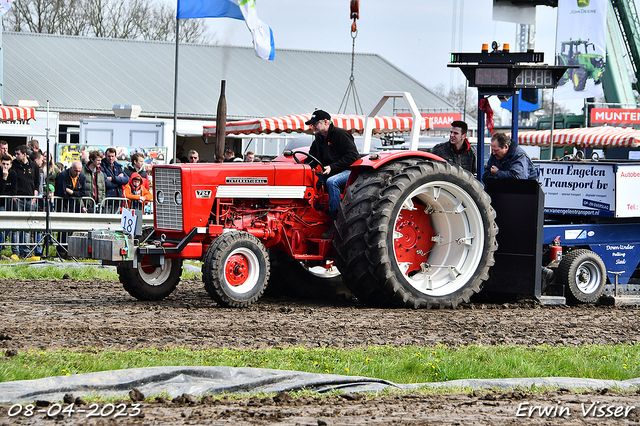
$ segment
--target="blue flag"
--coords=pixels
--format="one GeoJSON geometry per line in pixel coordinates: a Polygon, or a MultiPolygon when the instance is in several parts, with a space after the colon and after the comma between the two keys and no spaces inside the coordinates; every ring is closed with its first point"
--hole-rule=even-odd
{"type": "Polygon", "coordinates": [[[246,23],[252,35],[255,52],[257,56],[263,59],[273,60],[275,57],[275,44],[271,28],[258,19],[255,4],[255,0],[178,0],[177,7],[177,19],[210,18],[224,17],[242,20],[246,23]]]}

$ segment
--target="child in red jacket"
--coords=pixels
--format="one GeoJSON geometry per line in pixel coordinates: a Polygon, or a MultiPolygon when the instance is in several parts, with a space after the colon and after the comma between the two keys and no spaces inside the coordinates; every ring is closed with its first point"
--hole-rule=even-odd
{"type": "Polygon", "coordinates": [[[152,193],[143,186],[141,176],[135,171],[131,176],[128,184],[123,186],[124,197],[132,201],[126,202],[126,208],[132,209],[143,210],[144,203],[152,201],[153,199],[152,193]]]}

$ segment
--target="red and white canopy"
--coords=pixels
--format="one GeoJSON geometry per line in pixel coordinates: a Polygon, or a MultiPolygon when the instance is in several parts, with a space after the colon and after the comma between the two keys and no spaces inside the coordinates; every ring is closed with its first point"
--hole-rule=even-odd
{"type": "MultiPolygon", "coordinates": [[[[640,147],[640,130],[636,130],[628,128],[612,127],[593,127],[589,128],[558,129],[553,131],[553,146],[574,146],[580,148],[636,147],[640,147]]],[[[549,146],[550,130],[543,130],[541,131],[531,131],[518,133],[518,144],[526,146],[549,146]]]]}
{"type": "MultiPolygon", "coordinates": [[[[284,133],[301,132],[313,134],[312,126],[303,124],[310,119],[311,114],[305,114],[247,120],[231,122],[227,122],[226,127],[226,135],[255,134],[284,133]]],[[[382,134],[400,132],[410,133],[413,122],[413,117],[377,116],[373,118],[375,122],[374,134],[382,134]]],[[[365,116],[359,115],[354,115],[332,114],[332,122],[337,127],[343,128],[354,134],[362,134],[364,130],[365,116]]],[[[204,126],[204,136],[215,136],[217,126],[213,126],[204,126]]],[[[428,130],[424,120],[420,130],[428,130]]]]}
{"type": "Polygon", "coordinates": [[[35,109],[27,107],[20,107],[0,106],[0,121],[27,121],[31,119],[35,119],[35,109]]]}

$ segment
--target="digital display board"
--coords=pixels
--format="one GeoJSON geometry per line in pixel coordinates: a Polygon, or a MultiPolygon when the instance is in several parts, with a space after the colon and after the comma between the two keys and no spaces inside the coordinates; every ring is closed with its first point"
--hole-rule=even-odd
{"type": "Polygon", "coordinates": [[[524,87],[547,88],[551,88],[555,87],[553,71],[549,69],[535,69],[524,69],[520,72],[515,81],[515,87],[524,87]]]}
{"type": "Polygon", "coordinates": [[[509,82],[509,70],[506,68],[477,68],[475,74],[475,84],[479,86],[508,86],[509,82]]]}

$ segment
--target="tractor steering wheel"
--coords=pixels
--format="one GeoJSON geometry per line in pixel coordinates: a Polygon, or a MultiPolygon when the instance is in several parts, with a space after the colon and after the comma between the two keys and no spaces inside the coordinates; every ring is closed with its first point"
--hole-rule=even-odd
{"type": "Polygon", "coordinates": [[[315,160],[323,170],[324,166],[321,161],[320,161],[315,157],[307,152],[301,151],[291,151],[288,153],[285,152],[285,155],[291,155],[298,164],[302,164],[302,162],[297,158],[296,154],[302,154],[315,160]]]}

